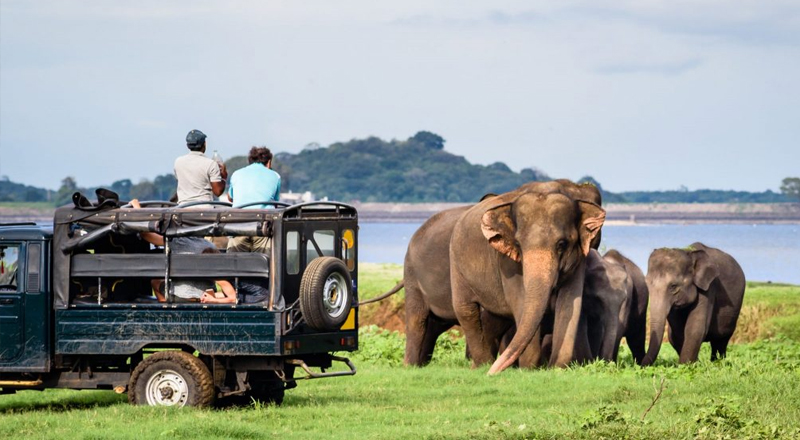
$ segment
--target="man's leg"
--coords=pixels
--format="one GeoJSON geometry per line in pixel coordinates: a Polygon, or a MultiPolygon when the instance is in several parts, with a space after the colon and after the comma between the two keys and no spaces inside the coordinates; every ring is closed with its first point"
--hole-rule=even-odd
{"type": "Polygon", "coordinates": [[[266,254],[270,254],[271,239],[268,237],[263,237],[260,236],[256,237],[247,237],[252,239],[252,252],[257,252],[266,254]]]}
{"type": "Polygon", "coordinates": [[[243,236],[236,236],[238,237],[233,237],[228,241],[227,252],[232,253],[238,253],[251,252],[252,244],[251,237],[243,236]]]}

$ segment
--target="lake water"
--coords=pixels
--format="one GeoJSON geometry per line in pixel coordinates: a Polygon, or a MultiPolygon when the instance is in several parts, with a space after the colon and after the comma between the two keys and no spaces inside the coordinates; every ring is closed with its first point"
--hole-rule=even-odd
{"type": "MultiPolygon", "coordinates": [[[[654,249],[664,247],[683,247],[698,241],[729,253],[741,264],[748,280],[757,281],[767,281],[800,284],[800,225],[729,225],[696,224],[692,225],[646,225],[624,226],[612,225],[604,226],[600,251],[616,249],[635,262],[646,273],[648,256],[654,249]]],[[[390,263],[402,264],[409,240],[422,223],[361,223],[360,228],[359,260],[363,262],[390,263]]]]}

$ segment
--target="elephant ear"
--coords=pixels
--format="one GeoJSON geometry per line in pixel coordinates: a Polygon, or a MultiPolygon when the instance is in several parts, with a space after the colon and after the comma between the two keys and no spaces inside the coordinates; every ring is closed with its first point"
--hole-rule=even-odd
{"type": "Polygon", "coordinates": [[[717,267],[715,266],[706,252],[702,250],[696,250],[691,253],[694,264],[694,274],[693,281],[695,285],[703,291],[707,291],[714,279],[718,277],[719,273],[717,267]]]}
{"type": "Polygon", "coordinates": [[[598,205],[592,202],[582,200],[578,200],[578,204],[581,212],[580,227],[579,231],[581,248],[584,256],[588,255],[589,251],[593,246],[594,239],[599,237],[600,232],[605,220],[606,214],[605,210],[598,205]]]}
{"type": "MultiPolygon", "coordinates": [[[[506,200],[501,200],[501,203],[494,204],[488,208],[481,218],[481,229],[484,236],[495,250],[517,262],[521,262],[521,249],[517,246],[515,237],[516,231],[516,226],[511,214],[511,205],[513,201],[506,200]]],[[[503,199],[503,197],[496,198],[503,199]]]]}

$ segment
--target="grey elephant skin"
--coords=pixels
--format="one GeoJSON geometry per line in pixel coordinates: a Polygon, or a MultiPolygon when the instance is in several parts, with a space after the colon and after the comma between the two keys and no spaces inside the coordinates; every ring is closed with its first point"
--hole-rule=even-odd
{"type": "MultiPolygon", "coordinates": [[[[406,338],[406,347],[404,361],[406,365],[423,366],[432,359],[436,339],[445,331],[458,323],[452,303],[452,294],[450,282],[450,239],[456,223],[461,216],[474,205],[442,211],[428,219],[415,233],[410,240],[404,263],[404,279],[393,290],[398,290],[401,286],[405,288],[406,338]]],[[[551,182],[530,182],[511,192],[518,193],[534,190],[541,185],[557,186],[572,197],[584,199],[600,205],[601,199],[599,191],[593,185],[577,184],[564,179],[551,182]]],[[[482,327],[490,331],[490,340],[494,341],[493,353],[496,357],[498,339],[513,322],[488,313],[482,318],[482,327]]],[[[599,233],[591,244],[594,248],[598,247],[600,238],[599,233]]],[[[481,202],[498,196],[494,194],[488,194],[481,199],[481,202]]]]}
{"type": "MultiPolygon", "coordinates": [[[[574,362],[583,363],[599,359],[616,362],[618,355],[621,339],[625,337],[637,363],[641,363],[644,353],[648,296],[644,273],[635,264],[616,250],[610,250],[603,256],[593,248],[587,256],[580,326],[576,343],[574,362]]],[[[544,335],[541,344],[542,355],[546,357],[551,352],[552,330],[552,322],[540,326],[544,335]]],[[[501,337],[500,348],[507,346],[515,329],[513,327],[501,337]]],[[[552,308],[545,316],[544,322],[553,320],[552,308]]],[[[525,366],[523,358],[529,355],[527,349],[521,357],[520,366],[525,366]]],[[[540,365],[538,357],[533,363],[540,365]]]]}
{"type": "Polygon", "coordinates": [[[436,214],[426,221],[411,238],[404,262],[404,271],[406,334],[406,345],[404,361],[406,365],[422,366],[431,361],[436,340],[442,333],[458,323],[452,304],[450,277],[449,246],[453,228],[460,217],[470,206],[446,210],[436,214]]]}
{"type": "Polygon", "coordinates": [[[491,343],[483,335],[481,323],[481,309],[502,318],[513,318],[518,330],[506,349],[495,359],[488,374],[496,374],[513,364],[534,339],[552,296],[556,296],[553,330],[553,349],[549,364],[553,366],[565,366],[572,360],[580,317],[586,257],[604,222],[605,212],[598,204],[574,198],[560,181],[532,185],[483,201],[466,211],[459,219],[454,227],[450,245],[450,276],[455,315],[463,329],[475,367],[493,362],[491,343]]]}
{"type": "Polygon", "coordinates": [[[624,266],[602,256],[595,250],[591,250],[587,256],[580,327],[578,337],[586,339],[577,344],[575,360],[580,363],[597,359],[616,361],[619,345],[628,324],[633,287],[624,266]]]}
{"type": "Polygon", "coordinates": [[[728,343],[734,331],[741,308],[746,284],[744,272],[735,259],[726,253],[698,242],[685,249],[657,249],[650,255],[646,280],[650,295],[650,343],[642,365],[650,365],[656,360],[662,343],[665,321],[669,322],[669,340],[678,353],[680,363],[696,362],[702,342],[709,341],[712,349],[711,360],[725,356],[728,343]]]}
{"type": "Polygon", "coordinates": [[[647,317],[647,311],[649,299],[649,292],[644,273],[635,263],[613,248],[604,254],[603,259],[607,261],[611,261],[623,266],[628,277],[629,286],[632,290],[629,295],[630,301],[627,322],[621,331],[632,354],[637,364],[641,364],[645,355],[645,348],[647,317]]]}

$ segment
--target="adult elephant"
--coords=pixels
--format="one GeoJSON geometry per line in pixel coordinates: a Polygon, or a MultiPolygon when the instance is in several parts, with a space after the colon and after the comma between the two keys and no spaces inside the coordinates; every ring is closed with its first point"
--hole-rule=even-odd
{"type": "MultiPolygon", "coordinates": [[[[406,346],[404,360],[405,365],[423,366],[431,361],[436,341],[440,335],[458,323],[452,304],[449,254],[450,240],[455,223],[473,204],[439,212],[424,222],[411,238],[404,261],[404,280],[384,296],[405,288],[406,346]]],[[[489,326],[493,326],[495,321],[503,325],[492,316],[486,316],[484,323],[489,326]]],[[[486,194],[481,201],[497,196],[496,194],[486,194]]]]}
{"type": "Polygon", "coordinates": [[[436,340],[442,333],[458,323],[452,304],[450,281],[449,249],[451,233],[457,221],[471,206],[465,206],[439,212],[426,221],[411,237],[404,262],[405,311],[406,327],[406,345],[404,361],[405,365],[422,366],[431,361],[436,340]]]}
{"type": "Polygon", "coordinates": [[[637,364],[641,364],[645,355],[645,347],[647,316],[647,310],[649,298],[649,293],[644,273],[635,263],[616,250],[613,249],[606,252],[603,257],[606,260],[612,261],[623,266],[627,274],[632,290],[630,297],[630,309],[626,326],[622,334],[625,338],[628,346],[637,364]]]}
{"type": "Polygon", "coordinates": [[[649,365],[655,362],[662,344],[665,322],[669,321],[669,340],[678,353],[680,363],[696,362],[702,341],[710,341],[712,350],[711,361],[725,356],[728,343],[734,331],[741,308],[745,289],[745,276],[742,269],[735,259],[726,253],[698,242],[685,249],[658,249],[652,252],[649,258],[646,280],[650,295],[650,343],[642,365],[649,365]]]}
{"type": "Polygon", "coordinates": [[[605,212],[598,204],[577,198],[558,181],[524,185],[520,189],[484,201],[467,210],[454,226],[450,247],[450,273],[454,312],[464,331],[475,367],[493,361],[490,342],[483,335],[481,323],[481,308],[494,315],[514,319],[517,331],[506,350],[494,362],[488,374],[496,374],[513,364],[532,341],[541,323],[551,296],[556,296],[552,353],[549,364],[555,366],[565,366],[573,357],[580,315],[586,257],[604,222],[605,212]]]}

